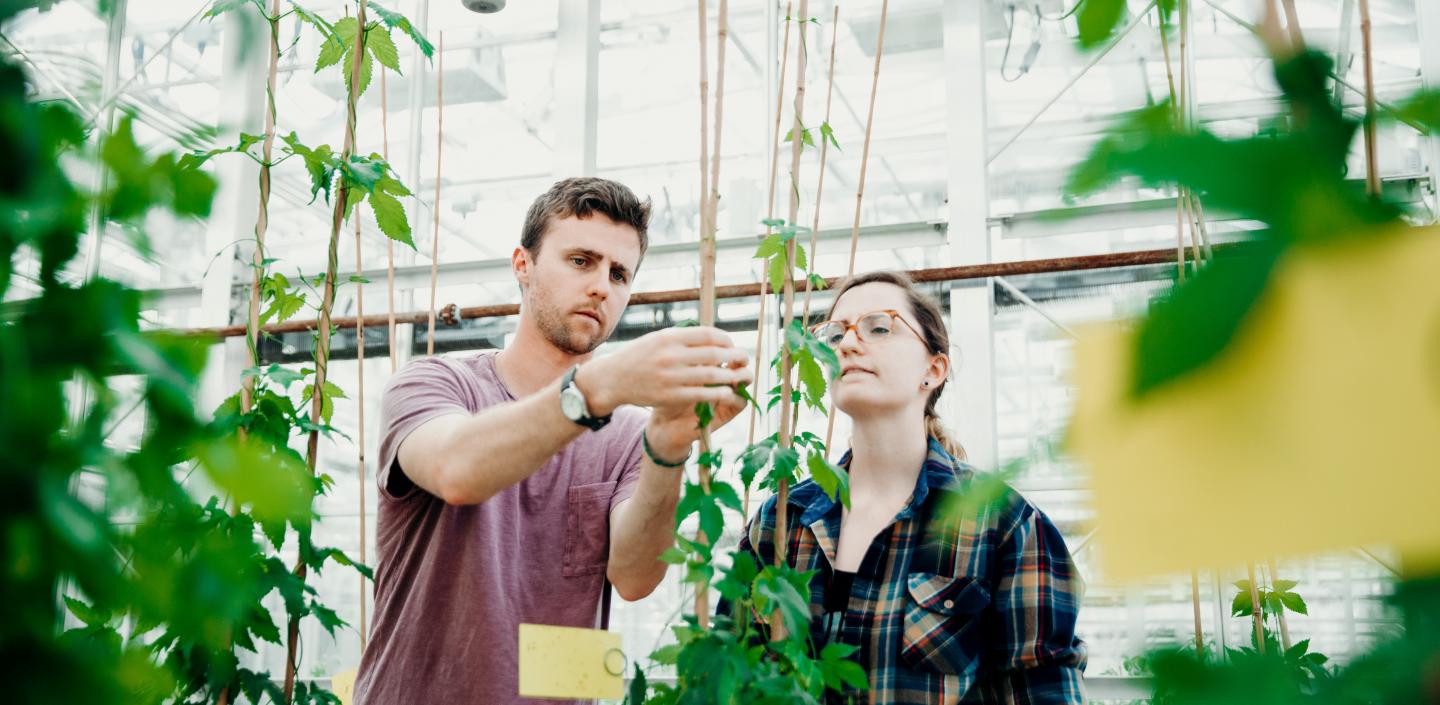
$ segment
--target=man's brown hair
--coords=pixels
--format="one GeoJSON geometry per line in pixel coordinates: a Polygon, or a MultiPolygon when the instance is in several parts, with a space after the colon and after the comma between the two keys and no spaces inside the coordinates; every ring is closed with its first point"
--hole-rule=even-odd
{"type": "Polygon", "coordinates": [[[642,261],[648,245],[648,224],[651,208],[651,200],[640,201],[631,189],[615,181],[593,177],[574,177],[559,181],[534,201],[527,213],[522,232],[521,244],[532,257],[539,255],[542,239],[553,218],[577,217],[583,219],[598,212],[618,224],[631,226],[638,234],[642,261]]]}

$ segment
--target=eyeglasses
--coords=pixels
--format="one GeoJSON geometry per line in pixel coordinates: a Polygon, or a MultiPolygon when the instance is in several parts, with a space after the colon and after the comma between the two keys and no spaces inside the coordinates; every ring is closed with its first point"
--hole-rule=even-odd
{"type": "Polygon", "coordinates": [[[839,320],[830,320],[811,326],[810,330],[817,339],[833,348],[838,346],[847,332],[854,329],[859,340],[869,343],[877,342],[890,337],[895,329],[893,322],[897,319],[913,332],[923,344],[925,338],[895,310],[882,310],[861,315],[854,324],[839,320]]]}

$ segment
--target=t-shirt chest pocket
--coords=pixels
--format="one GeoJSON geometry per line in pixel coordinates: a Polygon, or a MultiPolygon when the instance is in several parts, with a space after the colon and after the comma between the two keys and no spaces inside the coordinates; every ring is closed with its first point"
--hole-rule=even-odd
{"type": "Polygon", "coordinates": [[[605,570],[608,554],[610,500],[617,485],[616,480],[568,487],[567,500],[566,531],[563,570],[564,577],[576,577],[600,573],[605,570]]]}

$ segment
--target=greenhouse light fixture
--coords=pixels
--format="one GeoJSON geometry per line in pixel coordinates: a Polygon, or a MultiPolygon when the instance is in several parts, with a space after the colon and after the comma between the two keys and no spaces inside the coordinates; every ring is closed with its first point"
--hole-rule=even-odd
{"type": "Polygon", "coordinates": [[[504,9],[506,5],[506,0],[462,0],[462,4],[468,9],[475,12],[485,14],[490,14],[498,12],[504,9]]]}

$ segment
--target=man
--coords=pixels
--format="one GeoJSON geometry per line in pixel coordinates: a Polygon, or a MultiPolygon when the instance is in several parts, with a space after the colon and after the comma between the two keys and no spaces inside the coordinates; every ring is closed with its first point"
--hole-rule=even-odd
{"type": "Polygon", "coordinates": [[[746,354],[715,328],[673,328],[648,334],[610,355],[592,360],[590,353],[611,335],[626,306],[633,278],[645,252],[649,207],[623,185],[594,177],[560,181],[532,204],[511,263],[523,300],[514,341],[497,354],[414,360],[391,380],[382,401],[375,613],[370,642],[361,662],[355,698],[363,705],[518,704],[518,624],[535,623],[581,627],[597,627],[606,580],[628,601],[643,598],[663,579],[666,567],[657,557],[671,545],[683,463],[697,437],[695,403],[711,402],[718,427],[744,408],[733,386],[750,380],[746,354]]]}

